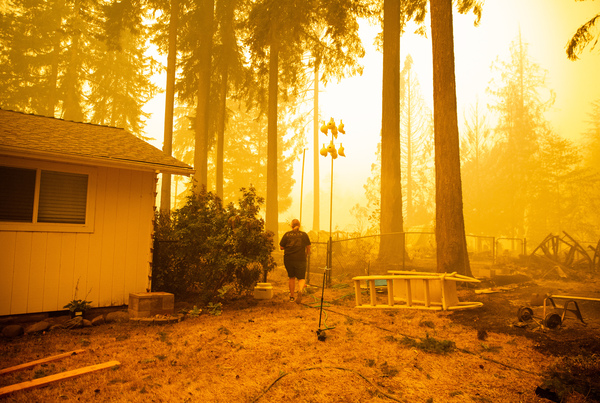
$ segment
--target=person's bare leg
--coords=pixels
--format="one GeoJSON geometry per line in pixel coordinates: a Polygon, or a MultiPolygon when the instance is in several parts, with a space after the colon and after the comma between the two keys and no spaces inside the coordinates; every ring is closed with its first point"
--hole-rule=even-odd
{"type": "Polygon", "coordinates": [[[295,278],[291,277],[293,278],[289,278],[289,287],[291,299],[295,297],[295,278]]]}
{"type": "Polygon", "coordinates": [[[303,292],[304,291],[305,283],[305,279],[299,279],[298,282],[298,288],[299,292],[303,292]]]}

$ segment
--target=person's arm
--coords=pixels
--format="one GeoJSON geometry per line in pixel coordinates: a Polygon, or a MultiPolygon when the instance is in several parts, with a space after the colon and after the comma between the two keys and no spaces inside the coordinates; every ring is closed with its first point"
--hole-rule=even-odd
{"type": "Polygon", "coordinates": [[[307,256],[310,255],[311,247],[310,243],[309,245],[306,246],[306,254],[307,256]]]}
{"type": "Polygon", "coordinates": [[[284,250],[285,246],[284,245],[285,233],[284,235],[281,239],[279,244],[280,248],[280,250],[284,250]]]}

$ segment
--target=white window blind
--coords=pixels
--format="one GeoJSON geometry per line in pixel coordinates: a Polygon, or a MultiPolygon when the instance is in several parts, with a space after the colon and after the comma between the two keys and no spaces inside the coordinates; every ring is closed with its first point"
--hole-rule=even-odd
{"type": "Polygon", "coordinates": [[[48,171],[42,170],[40,182],[40,192],[37,222],[54,223],[85,224],[86,214],[88,175],[82,174],[48,171]]]}

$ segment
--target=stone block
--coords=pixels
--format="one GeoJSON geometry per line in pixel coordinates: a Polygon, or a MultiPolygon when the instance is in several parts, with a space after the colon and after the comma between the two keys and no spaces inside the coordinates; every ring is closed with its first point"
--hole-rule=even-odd
{"type": "Polygon", "coordinates": [[[273,296],[273,289],[271,284],[269,283],[258,283],[256,287],[255,286],[253,295],[255,299],[271,299],[273,296]]]}
{"type": "Polygon", "coordinates": [[[129,303],[128,312],[130,318],[134,318],[149,317],[157,315],[174,315],[174,294],[163,292],[143,292],[141,293],[130,293],[129,298],[129,303]]]}

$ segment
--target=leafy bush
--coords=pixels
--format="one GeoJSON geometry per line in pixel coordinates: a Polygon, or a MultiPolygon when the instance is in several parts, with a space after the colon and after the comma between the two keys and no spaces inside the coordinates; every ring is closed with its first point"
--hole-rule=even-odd
{"type": "Polygon", "coordinates": [[[223,207],[220,198],[204,189],[197,195],[190,195],[185,206],[173,212],[170,217],[165,215],[157,215],[155,222],[153,270],[153,290],[171,292],[180,297],[199,296],[202,302],[207,302],[219,295],[219,291],[228,286],[239,293],[254,286],[262,274],[272,270],[276,265],[270,253],[274,250],[273,233],[264,230],[264,220],[258,217],[260,206],[265,203],[263,198],[257,196],[254,188],[247,189],[241,188],[242,195],[237,204],[231,203],[223,207]]]}

